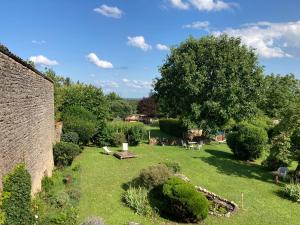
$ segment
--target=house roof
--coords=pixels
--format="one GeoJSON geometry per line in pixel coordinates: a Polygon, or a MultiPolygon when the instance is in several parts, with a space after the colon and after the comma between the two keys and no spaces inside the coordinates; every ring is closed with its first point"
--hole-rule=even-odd
{"type": "Polygon", "coordinates": [[[10,51],[8,48],[0,43],[0,52],[13,59],[17,62],[29,69],[31,70],[45,79],[51,82],[52,84],[53,82],[50,78],[46,77],[43,73],[38,70],[22,59],[11,52],[10,51]]]}

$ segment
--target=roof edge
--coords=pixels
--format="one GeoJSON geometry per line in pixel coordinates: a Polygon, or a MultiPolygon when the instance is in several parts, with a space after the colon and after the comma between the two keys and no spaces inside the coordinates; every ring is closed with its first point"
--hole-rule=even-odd
{"type": "Polygon", "coordinates": [[[13,59],[17,62],[34,72],[42,77],[52,83],[54,83],[51,79],[47,77],[41,72],[32,66],[24,60],[11,52],[8,48],[0,43],[0,52],[13,59]]]}

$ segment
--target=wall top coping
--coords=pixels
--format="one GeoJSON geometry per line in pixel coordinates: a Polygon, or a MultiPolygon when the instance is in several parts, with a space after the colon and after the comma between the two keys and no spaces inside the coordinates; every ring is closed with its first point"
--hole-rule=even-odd
{"type": "Polygon", "coordinates": [[[0,52],[6,55],[22,65],[26,67],[42,77],[47,80],[51,82],[52,84],[53,82],[50,78],[46,77],[43,73],[38,70],[22,59],[11,52],[10,51],[8,48],[0,43],[0,52]]]}

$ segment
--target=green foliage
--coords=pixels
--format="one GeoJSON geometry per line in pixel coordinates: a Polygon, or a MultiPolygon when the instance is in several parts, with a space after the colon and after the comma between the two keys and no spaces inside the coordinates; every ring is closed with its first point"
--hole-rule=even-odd
{"type": "Polygon", "coordinates": [[[257,114],[258,110],[258,103],[261,97],[261,92],[263,85],[263,68],[259,65],[258,58],[254,51],[242,43],[240,38],[231,37],[224,35],[219,36],[208,36],[197,39],[191,37],[177,47],[172,49],[165,62],[160,68],[161,78],[157,78],[155,86],[155,94],[160,104],[160,108],[163,112],[172,117],[178,116],[184,121],[185,125],[200,127],[207,131],[216,130],[225,125],[231,119],[239,121],[249,118],[257,114]]]}
{"type": "Polygon", "coordinates": [[[290,147],[291,149],[291,141],[289,136],[285,133],[281,133],[273,138],[271,142],[270,153],[266,160],[262,164],[272,170],[276,170],[280,167],[287,166],[290,164],[292,159],[291,154],[290,147]]]}
{"type": "Polygon", "coordinates": [[[146,188],[140,187],[135,188],[130,186],[125,192],[123,196],[123,198],[124,202],[138,214],[140,215],[147,216],[151,216],[153,213],[153,211],[150,205],[148,197],[148,192],[146,188]]]}
{"type": "Polygon", "coordinates": [[[124,133],[123,133],[116,132],[111,135],[110,145],[114,147],[117,147],[123,145],[121,144],[126,142],[126,139],[124,133]]]}
{"type": "Polygon", "coordinates": [[[129,102],[123,99],[115,93],[111,93],[106,96],[107,97],[110,108],[110,111],[109,109],[111,119],[119,118],[123,119],[127,117],[129,115],[133,113],[133,110],[129,102]]]}
{"type": "Polygon", "coordinates": [[[173,174],[171,170],[165,165],[160,164],[158,165],[151,166],[145,169],[144,169],[140,172],[139,179],[142,185],[149,189],[151,189],[160,185],[161,185],[167,181],[169,177],[171,177],[173,174]]]}
{"type": "Polygon", "coordinates": [[[69,207],[64,209],[57,212],[57,213],[49,215],[43,223],[45,224],[58,225],[77,225],[78,211],[79,210],[75,207],[71,206],[69,207]]]}
{"type": "Polygon", "coordinates": [[[293,132],[291,136],[291,151],[293,155],[293,159],[298,161],[300,165],[300,129],[298,126],[293,132]]]}
{"type": "Polygon", "coordinates": [[[0,225],[3,225],[5,221],[5,214],[2,209],[2,196],[0,196],[0,225]]]}
{"type": "Polygon", "coordinates": [[[54,196],[53,194],[49,200],[50,203],[53,207],[58,208],[63,208],[70,204],[70,198],[68,194],[66,192],[62,191],[63,192],[55,193],[54,196]]]}
{"type": "Polygon", "coordinates": [[[61,141],[66,142],[75,143],[73,144],[78,144],[79,142],[79,135],[75,132],[70,131],[70,132],[63,133],[61,137],[61,141]]]}
{"type": "Polygon", "coordinates": [[[169,168],[174,174],[176,173],[180,173],[181,171],[181,167],[179,163],[177,162],[168,161],[166,162],[161,163],[163,164],[169,168]]]}
{"type": "Polygon", "coordinates": [[[168,206],[166,209],[168,214],[180,222],[194,222],[203,221],[207,217],[208,213],[208,201],[204,195],[197,191],[193,185],[182,180],[176,177],[171,177],[163,186],[163,194],[166,199],[168,206]]]}
{"type": "Polygon", "coordinates": [[[17,166],[14,170],[5,176],[3,180],[3,192],[2,194],[3,200],[1,208],[5,215],[5,220],[4,225],[32,225],[34,220],[32,211],[31,206],[31,177],[27,170],[25,169],[25,165],[22,164],[17,166]]]}
{"type": "Polygon", "coordinates": [[[96,125],[97,121],[95,116],[90,112],[81,106],[69,106],[71,107],[65,109],[62,114],[62,119],[64,123],[64,125],[63,129],[65,133],[71,132],[75,132],[77,133],[79,137],[79,141],[83,143],[83,144],[87,144],[96,132],[96,125]]]}
{"type": "Polygon", "coordinates": [[[254,160],[260,157],[267,146],[268,141],[268,137],[267,133],[263,128],[257,127],[251,124],[243,122],[244,123],[237,124],[234,128],[232,132],[227,135],[227,143],[236,157],[242,160],[254,160]]]}
{"type": "Polygon", "coordinates": [[[177,119],[161,119],[160,118],[159,123],[160,130],[169,135],[181,138],[183,137],[183,133],[187,131],[187,128],[183,125],[181,121],[177,119]]]}
{"type": "Polygon", "coordinates": [[[104,225],[106,224],[102,221],[104,220],[98,217],[90,217],[88,218],[83,222],[79,225],[104,225]]]}
{"type": "Polygon", "coordinates": [[[129,145],[131,146],[135,146],[137,145],[143,140],[146,133],[146,130],[144,125],[142,124],[136,124],[135,126],[131,126],[128,131],[125,135],[127,136],[129,145]]]}
{"type": "Polygon", "coordinates": [[[294,201],[299,202],[300,202],[300,184],[286,184],[284,188],[283,187],[283,192],[285,196],[294,201]]]}
{"type": "Polygon", "coordinates": [[[75,157],[80,154],[81,150],[79,146],[75,144],[66,142],[59,142],[61,143],[57,143],[53,148],[54,164],[59,167],[62,167],[71,165],[75,157]]]}
{"type": "Polygon", "coordinates": [[[71,189],[67,189],[66,192],[68,195],[71,201],[75,201],[73,202],[78,203],[80,199],[81,195],[81,193],[80,189],[76,188],[69,188],[71,189]]]}
{"type": "Polygon", "coordinates": [[[271,74],[270,76],[266,76],[264,80],[264,89],[263,98],[261,104],[261,109],[269,116],[273,118],[281,119],[284,115],[286,111],[286,109],[291,107],[294,105],[299,105],[300,101],[300,81],[296,79],[293,74],[288,74],[284,76],[271,74]]]}
{"type": "Polygon", "coordinates": [[[134,145],[138,145],[143,139],[146,133],[146,129],[144,124],[139,122],[135,123],[121,122],[109,122],[94,138],[94,142],[98,144],[96,145],[102,146],[106,145],[119,146],[124,136],[127,140],[129,144],[129,145],[133,146],[134,145]]]}

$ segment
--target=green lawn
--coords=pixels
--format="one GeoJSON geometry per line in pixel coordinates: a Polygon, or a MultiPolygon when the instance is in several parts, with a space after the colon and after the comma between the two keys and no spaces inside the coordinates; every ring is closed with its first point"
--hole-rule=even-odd
{"type": "Polygon", "coordinates": [[[300,204],[292,202],[281,197],[278,193],[280,186],[275,185],[272,180],[272,176],[259,165],[244,163],[233,160],[232,155],[226,145],[214,144],[216,145],[207,145],[200,151],[187,150],[177,147],[167,147],[143,145],[136,147],[130,147],[130,151],[137,153],[139,157],[135,159],[125,160],[121,161],[112,156],[104,155],[101,149],[93,148],[86,148],[84,152],[76,159],[75,164],[80,164],[81,168],[80,181],[82,196],[79,204],[80,214],[80,219],[93,215],[101,216],[106,221],[106,225],[123,225],[131,221],[139,222],[143,225],[149,225],[168,224],[161,221],[152,221],[136,214],[121,203],[121,196],[124,191],[122,185],[138,175],[140,170],[150,165],[169,160],[180,162],[184,174],[190,178],[193,184],[202,186],[226,198],[234,201],[241,206],[241,194],[244,193],[244,209],[240,209],[237,214],[229,218],[218,218],[210,216],[205,220],[205,224],[256,225],[300,225],[300,204]]]}

